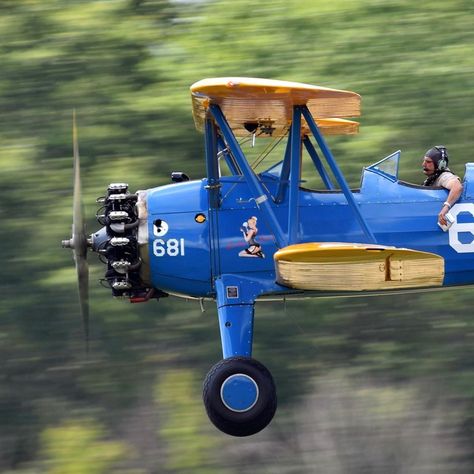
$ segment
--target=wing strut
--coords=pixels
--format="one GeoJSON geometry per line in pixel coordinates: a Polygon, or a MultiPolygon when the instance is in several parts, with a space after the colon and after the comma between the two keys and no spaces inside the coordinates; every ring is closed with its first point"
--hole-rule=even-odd
{"type": "Polygon", "coordinates": [[[273,210],[271,202],[264,190],[255,174],[245,158],[244,154],[237,141],[219,106],[211,103],[209,110],[214,118],[231,150],[234,157],[245,178],[250,190],[257,205],[264,215],[267,223],[275,239],[276,246],[281,249],[287,245],[285,237],[273,210]]]}
{"type": "Polygon", "coordinates": [[[223,139],[218,134],[217,138],[218,152],[218,156],[223,156],[230,171],[234,175],[238,176],[242,174],[230,153],[227,149],[227,147],[223,139]]]}
{"type": "Polygon", "coordinates": [[[284,201],[287,188],[288,187],[290,171],[291,153],[291,145],[292,141],[291,139],[292,133],[292,129],[290,128],[288,136],[288,140],[286,148],[280,176],[280,180],[275,200],[275,203],[280,204],[284,201]]]}
{"type": "Polygon", "coordinates": [[[301,109],[304,117],[320,148],[331,170],[346,198],[349,205],[353,211],[367,239],[368,243],[377,243],[375,237],[369,228],[361,213],[352,193],[339,168],[317,125],[310,112],[306,106],[302,106],[301,109]]]}
{"type": "Polygon", "coordinates": [[[206,120],[205,125],[205,138],[206,158],[206,162],[208,181],[207,189],[211,192],[209,193],[210,199],[210,205],[211,209],[215,209],[219,207],[219,192],[221,185],[219,181],[219,172],[217,158],[217,136],[214,123],[210,120],[206,120]]]}
{"type": "Polygon", "coordinates": [[[330,177],[326,171],[317,152],[308,136],[304,136],[303,141],[304,145],[314,164],[314,165],[319,173],[324,184],[327,190],[333,190],[335,189],[330,177]]]}
{"type": "Polygon", "coordinates": [[[208,191],[209,205],[210,240],[211,272],[212,276],[211,281],[214,282],[214,278],[220,274],[219,241],[218,224],[218,211],[220,204],[220,191],[221,185],[219,177],[219,172],[217,156],[218,145],[216,127],[212,120],[206,118],[205,125],[205,147],[206,153],[207,183],[206,187],[208,191]]]}
{"type": "Polygon", "coordinates": [[[288,245],[294,244],[298,242],[299,214],[299,190],[301,174],[301,153],[302,149],[301,144],[301,109],[298,105],[293,108],[293,115],[291,128],[290,147],[291,151],[290,168],[289,195],[288,208],[288,245]]]}

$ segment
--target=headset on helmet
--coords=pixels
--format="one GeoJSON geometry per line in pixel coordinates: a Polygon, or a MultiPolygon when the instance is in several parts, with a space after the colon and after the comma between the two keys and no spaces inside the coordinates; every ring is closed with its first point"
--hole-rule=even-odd
{"type": "Polygon", "coordinates": [[[442,171],[446,169],[448,165],[448,155],[446,147],[445,147],[441,145],[433,147],[441,153],[441,157],[438,162],[437,165],[438,170],[442,171]]]}

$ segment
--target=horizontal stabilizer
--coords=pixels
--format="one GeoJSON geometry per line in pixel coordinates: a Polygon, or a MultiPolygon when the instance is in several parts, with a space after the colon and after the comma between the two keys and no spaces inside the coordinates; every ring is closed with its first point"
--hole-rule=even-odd
{"type": "Polygon", "coordinates": [[[306,243],[293,245],[280,249],[274,256],[278,284],[296,289],[329,291],[361,291],[442,286],[444,276],[444,259],[439,255],[409,249],[378,245],[350,243],[326,242],[322,243],[306,243]]]}

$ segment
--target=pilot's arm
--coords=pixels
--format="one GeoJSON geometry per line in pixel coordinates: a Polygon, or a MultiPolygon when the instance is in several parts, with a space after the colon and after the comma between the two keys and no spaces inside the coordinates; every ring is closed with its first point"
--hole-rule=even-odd
{"type": "Polygon", "coordinates": [[[438,220],[440,224],[445,225],[447,224],[445,216],[451,208],[457,201],[461,195],[463,190],[463,186],[458,177],[453,177],[443,186],[450,191],[449,192],[447,199],[444,203],[442,208],[438,216],[438,220]]]}

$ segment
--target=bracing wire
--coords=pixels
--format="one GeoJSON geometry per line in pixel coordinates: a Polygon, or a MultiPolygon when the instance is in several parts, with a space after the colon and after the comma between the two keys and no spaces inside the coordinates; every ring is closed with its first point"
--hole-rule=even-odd
{"type": "MultiPolygon", "coordinates": [[[[258,167],[281,142],[287,135],[288,130],[279,137],[268,144],[262,152],[256,158],[250,165],[253,171],[258,167]]],[[[232,192],[236,185],[243,181],[243,176],[240,176],[237,181],[232,185],[224,196],[223,195],[222,202],[232,192]]],[[[248,142],[252,139],[253,134],[252,133],[245,137],[239,142],[239,147],[248,142]]],[[[262,184],[267,192],[269,192],[267,188],[262,181],[262,184]]],[[[227,147],[226,151],[229,152],[229,148],[227,147]]]]}

